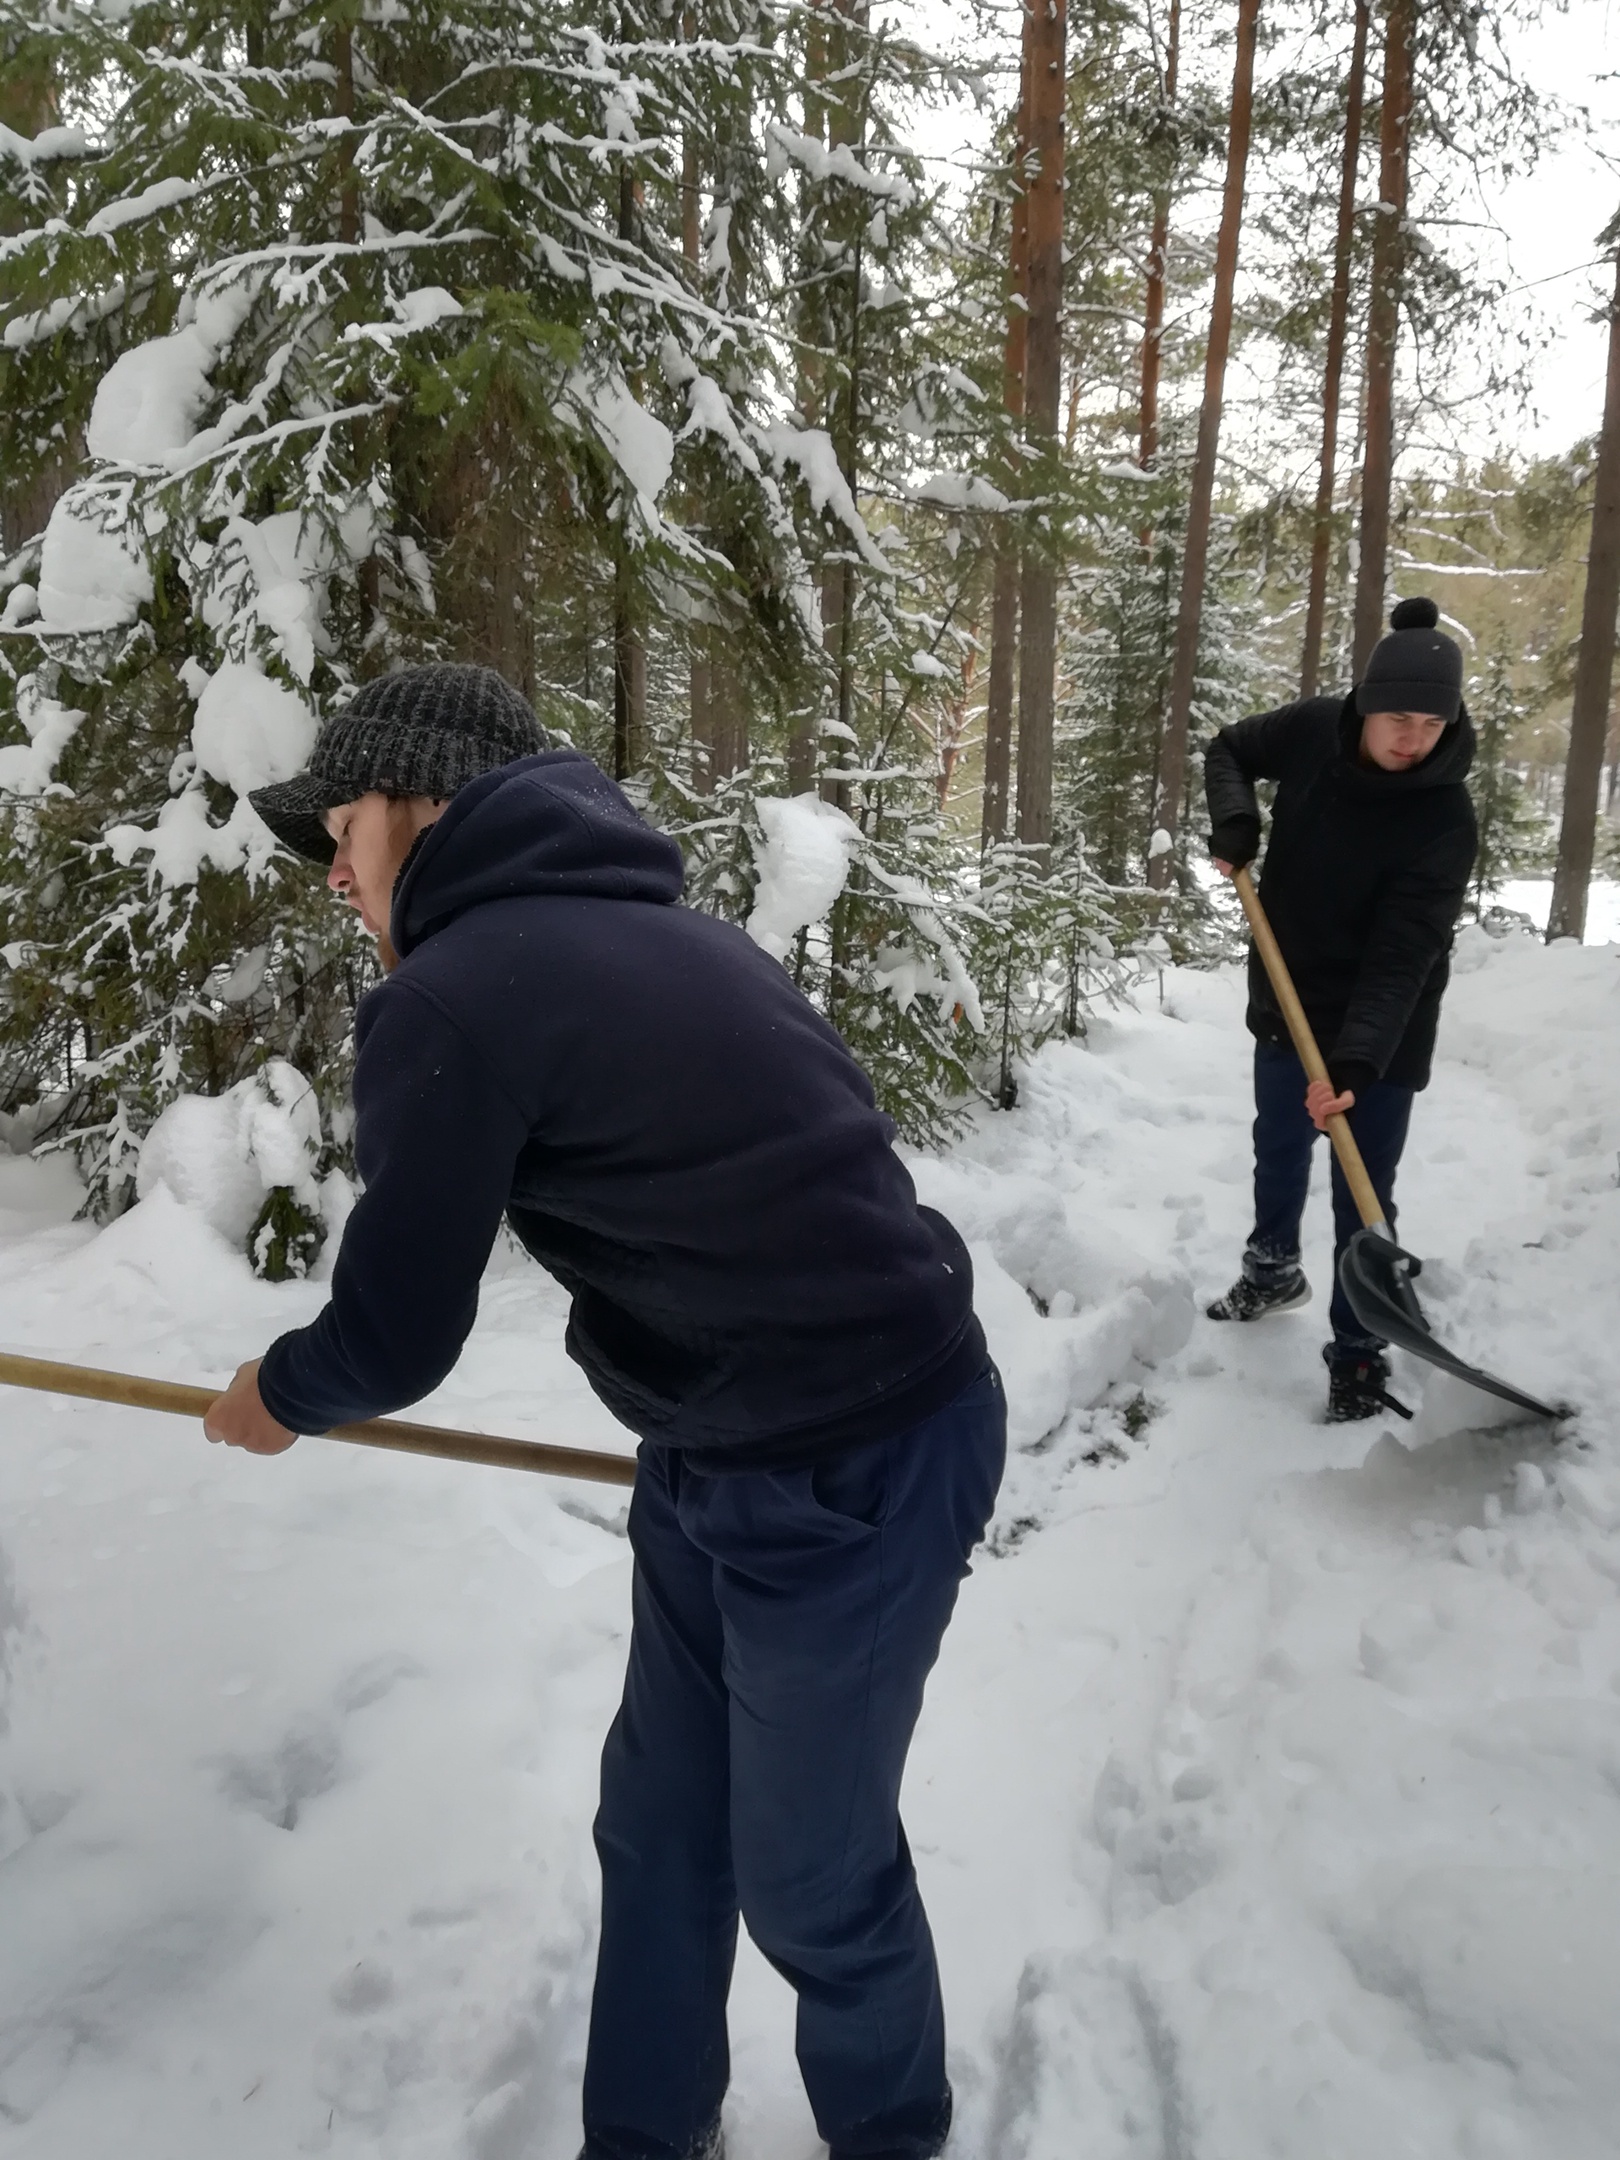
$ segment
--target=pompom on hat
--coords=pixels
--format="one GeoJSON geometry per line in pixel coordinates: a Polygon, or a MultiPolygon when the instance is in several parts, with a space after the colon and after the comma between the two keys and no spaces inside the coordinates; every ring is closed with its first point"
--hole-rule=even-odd
{"type": "Polygon", "coordinates": [[[1463,660],[1459,644],[1439,629],[1439,609],[1435,602],[1425,596],[1400,601],[1391,612],[1391,631],[1376,645],[1354,694],[1357,712],[1413,712],[1437,716],[1451,726],[1461,711],[1463,660]]]}

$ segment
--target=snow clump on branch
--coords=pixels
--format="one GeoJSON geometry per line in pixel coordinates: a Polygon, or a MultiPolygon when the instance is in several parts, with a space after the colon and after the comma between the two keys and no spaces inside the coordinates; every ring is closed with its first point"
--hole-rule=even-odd
{"type": "Polygon", "coordinates": [[[753,940],[777,959],[785,959],[799,934],[828,915],[844,888],[850,861],[860,842],[859,829],[843,811],[811,792],[791,798],[760,797],[755,806],[764,841],[755,843],[756,888],[753,908],[744,927],[753,940]]]}

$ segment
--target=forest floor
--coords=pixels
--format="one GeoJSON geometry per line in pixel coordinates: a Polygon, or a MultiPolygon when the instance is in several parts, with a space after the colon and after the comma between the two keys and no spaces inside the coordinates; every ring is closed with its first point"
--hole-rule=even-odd
{"type": "MultiPolygon", "coordinates": [[[[1324,1425],[1325,1163],[1308,1223],[1312,1309],[1241,1332],[1193,1316],[1233,1276],[1247,1223],[1248,1059],[1239,975],[1174,972],[1033,1065],[1019,1105],[916,1174],[974,1244],[982,1310],[1008,1382],[1015,1445],[992,1534],[964,1591],[917,1737],[904,1804],[944,1968],[959,2113],[953,2160],[1610,2160],[1620,2108],[1620,1093],[1620,952],[1468,933],[1401,1182],[1402,1220],[1438,1330],[1466,1353],[1581,1411],[1561,1437],[1399,1360],[1415,1425],[1324,1425]]],[[[573,2160],[593,1939],[595,1758],[621,1684],[630,1579],[619,1493],[308,1442],[272,1462],[212,1450],[182,1421],[7,1394],[0,1518],[9,1729],[0,1741],[0,2148],[10,2160],[283,2160],[300,2153],[415,2160],[573,2160]]],[[[0,1161],[0,1342],[38,1354],[215,1380],[320,1304],[319,1284],[269,1287],[163,1188],[103,1233],[71,1220],[77,1192],[61,1167],[0,1161]]],[[[510,1253],[495,1267],[468,1355],[423,1416],[606,1447],[625,1444],[562,1353],[563,1295],[510,1253]]],[[[730,2160],[811,2160],[818,2147],[791,2061],[791,1999],[745,1942],[734,1993],[730,2160]]]]}

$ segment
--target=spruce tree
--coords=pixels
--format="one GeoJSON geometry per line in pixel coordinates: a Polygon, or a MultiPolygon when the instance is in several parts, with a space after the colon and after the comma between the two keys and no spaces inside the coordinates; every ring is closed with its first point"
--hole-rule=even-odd
{"type": "Polygon", "coordinates": [[[1546,822],[1531,805],[1513,761],[1515,738],[1528,716],[1528,707],[1514,684],[1511,655],[1499,640],[1485,653],[1483,666],[1468,681],[1466,699],[1476,735],[1476,754],[1468,782],[1475,809],[1479,838],[1471,894],[1474,916],[1482,920],[1505,881],[1542,867],[1550,845],[1546,822]]]}
{"type": "MultiPolygon", "coordinates": [[[[742,434],[731,386],[754,372],[746,320],[696,299],[660,223],[617,218],[623,179],[655,207],[669,190],[679,119],[707,93],[736,105],[762,58],[753,15],[698,51],[667,42],[657,10],[584,31],[559,12],[472,3],[431,26],[410,15],[363,21],[337,1],[288,17],[243,6],[51,17],[42,54],[63,110],[87,116],[79,137],[50,130],[11,161],[1,386],[9,469],[22,480],[82,444],[75,483],[7,567],[6,694],[27,754],[7,753],[0,920],[6,954],[3,1108],[32,1105],[53,1138],[77,1145],[99,1206],[126,1196],[137,1138],[176,1089],[222,1090],[272,1055],[297,1063],[331,1109],[341,1098],[349,1011],[367,966],[339,912],[274,850],[243,798],[248,786],[297,768],[319,720],[363,676],[408,659],[445,656],[497,665],[557,729],[602,754],[604,594],[624,571],[677,622],[736,580],[732,564],[664,514],[671,478],[728,500],[768,643],[804,643],[791,601],[797,543],[779,464],[742,434]]],[[[4,0],[7,44],[43,42],[14,0],[4,0]]]]}

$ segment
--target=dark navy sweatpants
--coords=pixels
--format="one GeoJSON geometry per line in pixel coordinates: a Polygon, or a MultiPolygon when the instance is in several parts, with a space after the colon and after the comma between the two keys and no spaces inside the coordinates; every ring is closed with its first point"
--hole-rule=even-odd
{"type": "Polygon", "coordinates": [[[672,2160],[703,2151],[718,2119],[729,2071],[726,2014],[739,1911],[757,1945],[798,1992],[797,2055],[818,2128],[837,2160],[912,2160],[938,2151],[950,2121],[942,2010],[934,1951],[898,1809],[902,1772],[929,1671],[999,1485],[1005,1455],[1005,1402],[993,1367],[943,1411],[898,1438],[848,1449],[807,1470],[702,1476],[671,1451],[643,1446],[632,1501],[633,1629],[623,1704],[606,1742],[596,1839],[603,1872],[603,1921],[584,2088],[586,2160],[672,2160]]]}
{"type": "MultiPolygon", "coordinates": [[[[1244,1273],[1258,1284],[1273,1281],[1299,1264],[1301,1223],[1307,1198],[1312,1150],[1320,1136],[1305,1107],[1306,1077],[1299,1059],[1290,1048],[1258,1042],[1255,1054],[1255,1226],[1244,1259],[1244,1273]]],[[[1359,1093],[1347,1119],[1392,1230],[1397,1216],[1393,1196],[1396,1171],[1407,1136],[1414,1090],[1380,1080],[1359,1093]]],[[[1355,1318],[1338,1280],[1339,1260],[1352,1235],[1362,1223],[1335,1156],[1332,1165],[1332,1197],[1335,1229],[1334,1286],[1329,1315],[1336,1347],[1351,1353],[1382,1345],[1355,1318]]]]}

